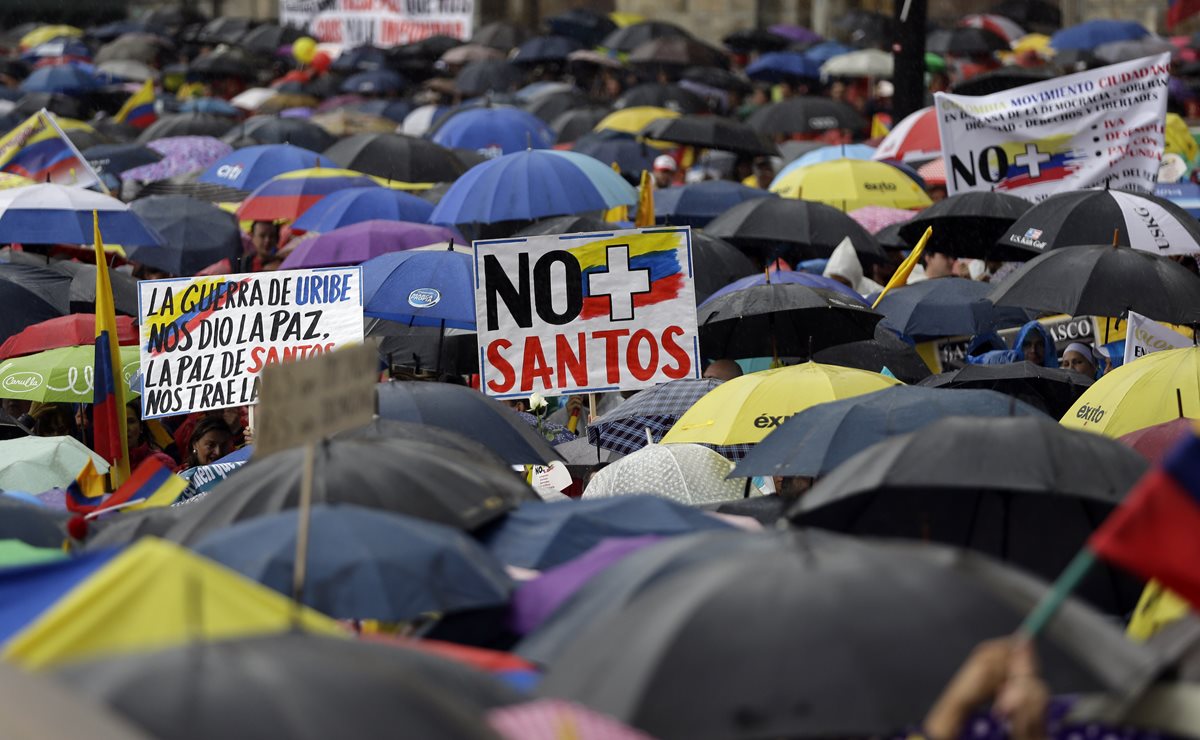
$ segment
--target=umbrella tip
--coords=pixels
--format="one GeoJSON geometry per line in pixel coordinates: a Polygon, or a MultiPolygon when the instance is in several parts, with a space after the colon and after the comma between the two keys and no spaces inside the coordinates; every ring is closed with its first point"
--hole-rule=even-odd
{"type": "Polygon", "coordinates": [[[1114,229],[1112,244],[1113,247],[1116,248],[1119,242],[1119,229],[1114,229]]]}

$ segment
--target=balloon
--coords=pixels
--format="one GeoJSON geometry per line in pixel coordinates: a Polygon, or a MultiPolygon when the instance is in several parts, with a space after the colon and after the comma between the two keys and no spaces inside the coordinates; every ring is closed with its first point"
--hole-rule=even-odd
{"type": "Polygon", "coordinates": [[[320,73],[325,72],[330,66],[332,62],[331,56],[325,51],[319,51],[313,57],[311,63],[312,68],[320,73]]]}
{"type": "Polygon", "coordinates": [[[316,52],[317,41],[309,37],[301,37],[292,43],[292,54],[295,60],[302,64],[309,64],[313,59],[316,52]]]}

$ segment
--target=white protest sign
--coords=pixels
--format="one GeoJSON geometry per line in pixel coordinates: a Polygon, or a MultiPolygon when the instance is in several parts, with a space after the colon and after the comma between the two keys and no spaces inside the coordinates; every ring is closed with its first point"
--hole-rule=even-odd
{"type": "Polygon", "coordinates": [[[385,48],[408,44],[436,35],[443,35],[465,40],[471,36],[474,10],[473,0],[280,0],[280,19],[282,24],[305,28],[319,41],[340,44],[346,49],[368,44],[385,48]]]}
{"type": "Polygon", "coordinates": [[[1037,202],[1056,193],[1092,187],[1104,187],[1152,191],[1162,158],[1170,58],[1166,53],[1061,77],[984,96],[967,96],[938,93],[935,99],[948,192],[987,191],[1005,192],[1037,202]]]}
{"type": "Polygon", "coordinates": [[[363,323],[361,267],[347,267],[140,281],[138,285],[143,418],[150,418],[257,403],[259,374],[266,365],[308,358],[363,341],[363,323]]]}
{"type": "Polygon", "coordinates": [[[601,233],[555,235],[474,242],[475,290],[481,383],[485,394],[501,398],[526,397],[533,391],[547,395],[638,389],[681,378],[698,376],[700,368],[692,266],[691,231],[688,227],[639,229],[601,233]]]}
{"type": "Polygon", "coordinates": [[[1125,339],[1125,348],[1124,363],[1127,364],[1150,353],[1168,349],[1188,347],[1193,346],[1193,340],[1160,323],[1131,311],[1128,314],[1128,326],[1125,339]]]}

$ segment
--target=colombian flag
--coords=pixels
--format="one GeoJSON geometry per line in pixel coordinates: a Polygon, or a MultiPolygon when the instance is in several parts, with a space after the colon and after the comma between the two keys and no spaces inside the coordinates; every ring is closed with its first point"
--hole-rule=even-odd
{"type": "Polygon", "coordinates": [[[67,137],[50,112],[43,109],[14,128],[0,139],[0,171],[16,174],[37,182],[47,182],[88,187],[100,181],[98,176],[67,137]]]}
{"type": "Polygon", "coordinates": [[[94,448],[98,454],[111,463],[110,476],[115,490],[129,477],[128,447],[126,429],[126,413],[116,326],[114,302],[98,220],[98,214],[94,211],[94,245],[97,268],[95,307],[96,311],[94,383],[94,448]]]}
{"type": "Polygon", "coordinates": [[[180,476],[175,475],[160,462],[151,457],[143,461],[125,483],[101,506],[100,510],[120,508],[130,510],[161,507],[174,503],[187,487],[189,483],[180,476]]]}
{"type": "Polygon", "coordinates": [[[140,129],[146,128],[157,120],[157,114],[155,110],[155,95],[152,81],[147,80],[141,88],[127,99],[114,118],[117,122],[125,123],[140,129]]]}
{"type": "Polygon", "coordinates": [[[68,510],[76,513],[87,514],[100,507],[101,501],[106,492],[104,476],[97,471],[91,458],[67,489],[65,499],[68,510]]]}

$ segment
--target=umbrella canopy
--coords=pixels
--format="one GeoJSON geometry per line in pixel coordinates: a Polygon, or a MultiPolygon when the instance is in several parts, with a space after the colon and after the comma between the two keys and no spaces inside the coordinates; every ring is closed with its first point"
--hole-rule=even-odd
{"type": "Polygon", "coordinates": [[[408,81],[399,73],[389,69],[375,69],[356,73],[345,79],[341,84],[340,88],[342,92],[366,95],[394,95],[400,92],[408,86],[408,81]]]}
{"type": "Polygon", "coordinates": [[[434,142],[417,137],[394,133],[364,133],[347,137],[326,149],[325,154],[340,166],[400,182],[447,182],[455,180],[465,171],[463,164],[446,148],[434,142]]]}
{"type": "MultiPolygon", "coordinates": [[[[86,345],[61,347],[6,360],[0,364],[0,391],[3,397],[43,402],[78,403],[89,404],[94,402],[94,383],[95,347],[94,340],[86,345]]],[[[119,360],[127,398],[137,394],[129,385],[129,381],[139,368],[139,348],[135,345],[121,347],[119,360]]]]}
{"type": "Polygon", "coordinates": [[[799,284],[808,287],[838,292],[847,298],[863,303],[863,298],[846,285],[834,279],[811,273],[785,270],[772,270],[765,273],[756,273],[729,283],[713,293],[709,298],[715,298],[750,287],[771,284],[799,284]]]}
{"type": "Polygon", "coordinates": [[[223,140],[236,146],[271,144],[288,144],[314,152],[324,151],[336,141],[336,137],[317,124],[298,118],[288,118],[276,116],[261,115],[252,117],[232,128],[223,136],[223,140]]]}
{"type": "Polygon", "coordinates": [[[785,35],[768,29],[756,28],[752,29],[739,29],[725,36],[722,41],[725,46],[735,53],[741,53],[778,51],[787,47],[791,41],[797,41],[789,35],[785,35]]]}
{"type": "Polygon", "coordinates": [[[172,136],[157,139],[148,143],[148,148],[163,155],[160,161],[121,172],[121,179],[145,181],[156,181],[200,171],[205,169],[233,151],[230,145],[210,136],[172,136]]]}
{"type": "Polygon", "coordinates": [[[931,106],[919,110],[905,117],[891,129],[878,146],[874,156],[875,160],[894,159],[909,162],[922,162],[941,157],[941,148],[935,108],[931,106]]]}
{"type": "Polygon", "coordinates": [[[1028,362],[1017,362],[1000,365],[968,365],[959,370],[930,376],[920,381],[920,385],[937,388],[989,389],[1014,397],[1046,412],[1053,417],[1061,417],[1093,383],[1092,379],[1072,371],[1045,367],[1028,362]]]}
{"type": "Polygon", "coordinates": [[[447,250],[435,251],[388,251],[363,263],[363,308],[365,316],[404,323],[410,326],[431,326],[474,329],[476,317],[474,296],[473,263],[471,255],[447,250]]]}
{"type": "Polygon", "coordinates": [[[534,37],[523,42],[511,56],[511,63],[519,65],[561,64],[565,62],[569,54],[582,48],[581,42],[574,38],[560,35],[534,37]]]}
{"type": "Polygon", "coordinates": [[[957,277],[947,277],[919,282],[889,291],[875,308],[885,316],[881,325],[919,341],[932,338],[952,336],[970,336],[1009,326],[1018,326],[1034,318],[1022,308],[996,306],[988,300],[991,289],[988,284],[957,277]]]}
{"type": "MultiPolygon", "coordinates": [[[[327,232],[366,221],[382,220],[426,223],[433,210],[433,204],[409,193],[378,187],[360,187],[337,191],[317,202],[295,221],[293,228],[306,231],[327,232]]],[[[436,239],[424,244],[433,243],[436,239]]]]}
{"type": "Polygon", "coordinates": [[[422,424],[459,433],[491,449],[510,465],[533,464],[547,464],[559,457],[542,438],[508,407],[472,389],[449,384],[416,382],[393,382],[377,385],[378,413],[381,418],[422,424]]]}
{"type": "Polygon", "coordinates": [[[410,222],[385,220],[369,220],[338,228],[311,239],[302,240],[287,256],[282,265],[282,269],[291,269],[360,264],[380,255],[439,243],[449,243],[459,238],[455,233],[445,228],[410,222]]]}
{"type": "Polygon", "coordinates": [[[93,240],[93,211],[98,213],[101,235],[106,242],[127,246],[162,245],[163,239],[126,205],[116,198],[80,188],[46,183],[0,191],[0,241],[27,244],[91,244],[93,240]]]}
{"type": "Polygon", "coordinates": [[[700,231],[695,231],[692,236],[695,299],[698,304],[706,300],[713,294],[737,279],[756,274],[757,269],[754,263],[740,250],[723,240],[700,231]]]}
{"type": "Polygon", "coordinates": [[[0,306],[4,307],[0,314],[0,336],[5,340],[38,323],[66,315],[71,309],[69,298],[70,279],[55,271],[41,266],[21,264],[0,264],[0,306]]]}
{"type": "Polygon", "coordinates": [[[464,110],[450,115],[439,124],[431,137],[434,142],[445,147],[468,149],[480,152],[489,158],[534,149],[548,149],[554,145],[553,131],[542,120],[519,108],[488,106],[464,110]]]}
{"type": "Polygon", "coordinates": [[[1006,17],[1026,28],[1049,33],[1062,26],[1062,12],[1058,5],[1044,0],[1000,0],[1002,1],[992,6],[989,12],[1006,17]]]}
{"type": "Polygon", "coordinates": [[[230,131],[234,124],[228,117],[202,112],[186,112],[166,115],[161,117],[142,132],[136,140],[140,143],[147,143],[164,137],[199,136],[219,137],[230,131]]]}
{"type": "Polygon", "coordinates": [[[1046,416],[1043,412],[1027,404],[993,391],[983,390],[951,390],[904,386],[893,386],[876,392],[816,405],[798,413],[769,435],[740,462],[734,472],[743,477],[758,475],[816,477],[826,475],[859,452],[894,436],[917,431],[936,421],[951,416],[970,416],[980,418],[1000,418],[1014,416],[1046,416]]]}
{"type": "Polygon", "coordinates": [[[951,55],[968,57],[985,56],[998,51],[1006,51],[1011,49],[1010,40],[985,27],[975,27],[967,26],[944,29],[937,29],[929,33],[926,40],[926,51],[943,56],[951,55]]]}
{"type": "Polygon", "coordinates": [[[587,426],[587,438],[590,443],[604,449],[626,454],[639,450],[648,444],[648,438],[658,441],[693,404],[721,383],[711,378],[693,379],[689,378],[672,381],[637,392],[618,406],[602,416],[590,420],[587,426]]]}
{"type": "Polygon", "coordinates": [[[631,453],[602,469],[591,478],[582,496],[584,500],[646,494],[693,506],[723,502],[742,498],[745,494],[743,480],[726,480],[733,466],[729,460],[709,448],[693,444],[679,444],[667,445],[653,444],[631,453]]]}
{"type": "Polygon", "coordinates": [[[554,33],[574,38],[586,46],[596,46],[602,41],[604,37],[616,30],[617,26],[607,15],[597,10],[586,7],[576,7],[546,19],[546,23],[554,33]]]}
{"type": "Polygon", "coordinates": [[[690,34],[682,28],[672,23],[661,21],[642,21],[616,29],[602,39],[599,45],[603,48],[622,53],[631,52],[642,44],[655,39],[674,37],[690,38],[690,34]]]}
{"type": "Polygon", "coordinates": [[[865,144],[841,144],[822,146],[805,152],[788,163],[777,175],[778,176],[789,173],[801,167],[837,159],[859,159],[868,160],[872,158],[876,148],[865,144]]]}
{"type": "MultiPolygon", "coordinates": [[[[96,266],[90,263],[67,261],[60,261],[50,265],[51,269],[70,276],[69,295],[71,311],[94,311],[96,299],[96,266]]],[[[132,275],[123,271],[110,270],[110,279],[116,312],[130,316],[136,316],[138,312],[137,281],[132,275]]]]}
{"type": "Polygon", "coordinates": [[[1069,314],[1120,317],[1132,310],[1152,319],[1181,324],[1200,323],[1200,278],[1168,257],[1123,247],[1100,245],[1069,247],[1051,250],[1032,260],[1005,279],[987,298],[999,306],[1015,306],[1069,314]]]}
{"type": "Polygon", "coordinates": [[[223,259],[236,260],[242,251],[241,237],[237,222],[232,215],[213,205],[187,196],[149,196],[131,204],[131,209],[161,234],[166,243],[162,246],[128,248],[126,253],[127,259],[153,267],[173,275],[192,275],[223,259]]]}
{"type": "Polygon", "coordinates": [[[518,701],[520,697],[481,674],[419,652],[360,641],[298,633],[207,643],[125,657],[110,658],[64,670],[59,677],[76,691],[101,700],[142,729],[163,740],[197,740],[208,737],[247,740],[282,731],[299,740],[336,736],[350,740],[373,737],[382,726],[403,726],[419,737],[491,740],[496,737],[477,715],[486,707],[518,701]]]}
{"type": "Polygon", "coordinates": [[[510,23],[501,21],[489,23],[475,30],[469,42],[473,44],[488,46],[506,52],[519,46],[528,36],[528,32],[523,27],[510,23]]]}
{"type": "Polygon", "coordinates": [[[1051,36],[1050,46],[1059,52],[1071,50],[1089,51],[1103,44],[1118,41],[1128,41],[1140,39],[1149,35],[1145,27],[1135,21],[1104,19],[1094,19],[1057,31],[1051,36]]]}
{"type": "MultiPolygon", "coordinates": [[[[0,344],[0,360],[32,354],[46,350],[85,344],[94,343],[95,331],[95,314],[72,313],[68,315],[40,322],[27,327],[0,344]]],[[[138,334],[136,325],[130,316],[116,316],[117,339],[120,345],[138,344],[138,334]]]]}
{"type": "Polygon", "coordinates": [[[455,77],[454,84],[459,93],[465,97],[481,96],[489,93],[500,94],[511,92],[522,85],[525,75],[523,70],[505,60],[481,60],[467,63],[455,77]]]}
{"type": "Polygon", "coordinates": [[[786,198],[795,198],[819,202],[848,211],[872,205],[903,209],[916,209],[928,207],[932,202],[917,182],[895,167],[881,162],[843,158],[798,168],[785,175],[778,176],[771,184],[770,190],[786,198]]]}
{"type": "MultiPolygon", "coordinates": [[[[736,738],[888,735],[923,715],[969,652],[983,639],[1011,632],[1047,588],[1036,580],[977,555],[931,546],[878,545],[802,532],[737,535],[763,539],[775,545],[707,559],[702,567],[686,568],[634,597],[625,607],[577,632],[573,643],[554,659],[539,690],[542,695],[586,699],[591,706],[660,737],[736,738]],[[754,629],[731,630],[748,604],[762,603],[768,598],[772,608],[756,613],[754,629]],[[850,664],[854,692],[828,677],[848,670],[846,646],[855,646],[859,658],[850,664]],[[814,594],[838,594],[837,598],[814,598],[814,594]]],[[[1060,690],[1082,690],[1121,683],[1150,664],[1151,656],[1128,642],[1105,618],[1073,601],[1038,643],[1043,677],[1060,690]]]]}
{"type": "Polygon", "coordinates": [[[858,131],[866,129],[866,121],[850,106],[839,101],[813,96],[799,96],[777,103],[771,103],[755,111],[747,120],[748,125],[765,135],[818,133],[835,129],[858,131]]]}
{"type": "Polygon", "coordinates": [[[379,185],[375,180],[359,172],[342,169],[317,167],[309,169],[298,170],[275,176],[254,190],[235,212],[239,220],[260,220],[273,221],[279,219],[294,220],[323,198],[331,194],[350,188],[370,187],[379,185]]]}
{"type": "MultiPolygon", "coordinates": [[[[918,539],[965,546],[1013,564],[1046,579],[1056,578],[1085,544],[1087,539],[1149,467],[1142,456],[1103,436],[1067,429],[1042,414],[1017,418],[944,418],[911,433],[895,436],[864,449],[816,483],[789,513],[796,522],[849,533],[918,539]]],[[[1137,583],[1100,569],[1075,592],[1106,612],[1123,614],[1135,604],[1141,589],[1137,583]]]]}
{"type": "Polygon", "coordinates": [[[868,206],[850,212],[848,215],[872,234],[877,234],[890,226],[902,224],[914,217],[915,212],[909,210],[890,208],[878,206],[868,206]]]}
{"type": "Polygon", "coordinates": [[[658,120],[676,118],[680,116],[678,112],[667,108],[648,105],[640,105],[620,108],[601,119],[595,126],[594,131],[614,131],[633,135],[637,135],[648,126],[658,120]]]}
{"type": "Polygon", "coordinates": [[[877,325],[874,339],[841,344],[815,352],[813,359],[819,363],[837,365],[882,373],[885,369],[904,383],[915,383],[929,376],[931,370],[911,344],[900,339],[889,330],[877,325]]]}
{"type": "Polygon", "coordinates": [[[729,59],[724,51],[692,38],[673,36],[654,39],[638,45],[628,56],[626,60],[630,66],[652,72],[659,71],[678,74],[685,67],[729,67],[729,59]]]}
{"type": "Polygon", "coordinates": [[[245,191],[251,191],[278,175],[288,172],[316,167],[336,167],[333,161],[313,151],[288,144],[265,144],[244,147],[223,156],[211,164],[197,178],[198,182],[220,185],[245,191]]]}
{"type": "Polygon", "coordinates": [[[20,83],[19,88],[22,92],[31,93],[35,92],[56,93],[78,96],[94,91],[102,85],[101,81],[93,72],[91,66],[68,62],[36,69],[20,83]]]}
{"type": "Polygon", "coordinates": [[[801,53],[793,51],[772,51],[760,55],[745,68],[746,76],[753,80],[772,83],[791,82],[802,79],[817,79],[820,75],[821,63],[801,53]]]}
{"type": "Polygon", "coordinates": [[[884,261],[887,257],[872,236],[852,219],[837,208],[813,201],[788,198],[763,198],[748,200],[734,206],[709,222],[705,229],[706,233],[725,239],[738,246],[769,250],[780,244],[792,246],[797,258],[829,257],[844,238],[849,238],[860,260],[884,261]]]}
{"type": "Polygon", "coordinates": [[[484,542],[489,551],[501,561],[509,565],[542,570],[563,564],[585,553],[605,539],[616,537],[635,537],[647,535],[670,536],[702,531],[727,529],[729,525],[699,510],[653,496],[632,495],[575,502],[567,501],[546,504],[532,503],[522,505],[484,535],[484,542]]]}
{"type": "MultiPolygon", "coordinates": [[[[318,611],[342,619],[376,619],[388,622],[410,621],[430,612],[451,613],[506,605],[513,585],[503,569],[478,543],[456,529],[405,516],[348,505],[318,505],[311,512],[304,596],[304,603],[318,611]]],[[[212,533],[194,546],[195,551],[285,595],[291,595],[295,560],[298,511],[290,510],[245,521],[212,533]]]]}
{"type": "Polygon", "coordinates": [[[1179,417],[1200,418],[1200,407],[1193,405],[1195,399],[1200,398],[1200,348],[1189,347],[1155,352],[1112,370],[1089,387],[1062,416],[1062,424],[1068,427],[1090,430],[1114,438],[1179,417]]]}
{"type": "Polygon", "coordinates": [[[727,358],[778,357],[810,357],[816,350],[846,342],[873,339],[875,326],[882,317],[857,299],[847,297],[840,292],[793,283],[767,283],[751,286],[708,299],[698,307],[697,314],[702,349],[706,356],[727,358]]]}
{"type": "Polygon", "coordinates": [[[513,220],[531,220],[550,216],[604,210],[620,205],[634,205],[637,201],[637,191],[610,168],[590,157],[576,153],[548,150],[530,150],[505,155],[476,166],[456,181],[435,208],[429,221],[442,224],[484,223],[513,220]]]}
{"type": "Polygon", "coordinates": [[[132,144],[107,144],[91,147],[80,152],[91,167],[99,174],[119,174],[131,169],[158,162],[163,158],[162,154],[147,146],[137,143],[132,144]]]}
{"type": "Polygon", "coordinates": [[[1195,429],[1194,422],[1181,416],[1170,421],[1164,422],[1130,432],[1119,437],[1119,441],[1140,454],[1154,465],[1161,463],[1168,453],[1195,429]]]}
{"type": "Polygon", "coordinates": [[[996,247],[997,240],[1032,206],[1027,200],[1002,193],[990,192],[968,192],[954,195],[939,201],[915,216],[900,228],[900,236],[915,244],[928,226],[934,229],[926,245],[926,249],[957,257],[994,260],[1027,258],[1028,252],[1022,254],[1022,250],[1001,250],[996,247]]]}
{"type": "Polygon", "coordinates": [[[889,79],[893,76],[894,68],[893,54],[876,49],[865,49],[833,57],[820,66],[820,72],[823,78],[838,77],[860,77],[889,79]]]}
{"type": "Polygon", "coordinates": [[[653,160],[660,154],[659,150],[649,144],[645,139],[626,133],[606,129],[592,132],[579,137],[575,142],[571,150],[576,153],[589,156],[604,164],[614,165],[631,180],[638,180],[642,171],[652,171],[653,160]]]}
{"type": "Polygon", "coordinates": [[[656,220],[662,223],[685,225],[702,228],[723,212],[744,201],[770,197],[767,192],[725,180],[711,180],[698,183],[659,190],[655,192],[654,203],[656,220]]]}
{"type": "Polygon", "coordinates": [[[714,116],[683,115],[677,118],[659,119],[648,124],[641,134],[651,139],[749,155],[778,155],[778,148],[766,140],[749,125],[714,116]]]}
{"type": "Polygon", "coordinates": [[[1013,223],[998,241],[999,246],[1025,248],[1035,255],[1047,250],[1068,246],[1115,243],[1158,254],[1193,254],[1200,251],[1200,225],[1181,208],[1168,200],[1147,194],[1118,190],[1080,190],[1053,195],[1029,209],[1013,223]]]}
{"type": "Polygon", "coordinates": [[[662,439],[664,443],[692,442],[722,446],[754,444],[758,442],[792,415],[818,403],[856,396],[900,384],[897,380],[875,373],[835,366],[807,362],[803,364],[752,373],[723,383],[691,406],[662,439]]]}
{"type": "Polygon", "coordinates": [[[708,112],[708,104],[699,94],[678,84],[667,84],[655,82],[649,82],[632,86],[614,102],[614,107],[619,110],[634,108],[651,108],[670,111],[679,114],[698,114],[708,112]]]}
{"type": "MultiPolygon", "coordinates": [[[[6,542],[18,542],[29,547],[61,549],[66,537],[65,531],[66,515],[39,504],[30,503],[9,495],[0,495],[0,537],[6,542]]],[[[0,475],[23,486],[26,481],[35,482],[40,474],[34,469],[35,463],[27,463],[25,473],[18,469],[0,471],[0,475]]],[[[28,439],[71,439],[66,437],[56,438],[39,438],[31,437],[28,439]]],[[[8,446],[10,442],[0,442],[0,445],[8,446]]]]}

